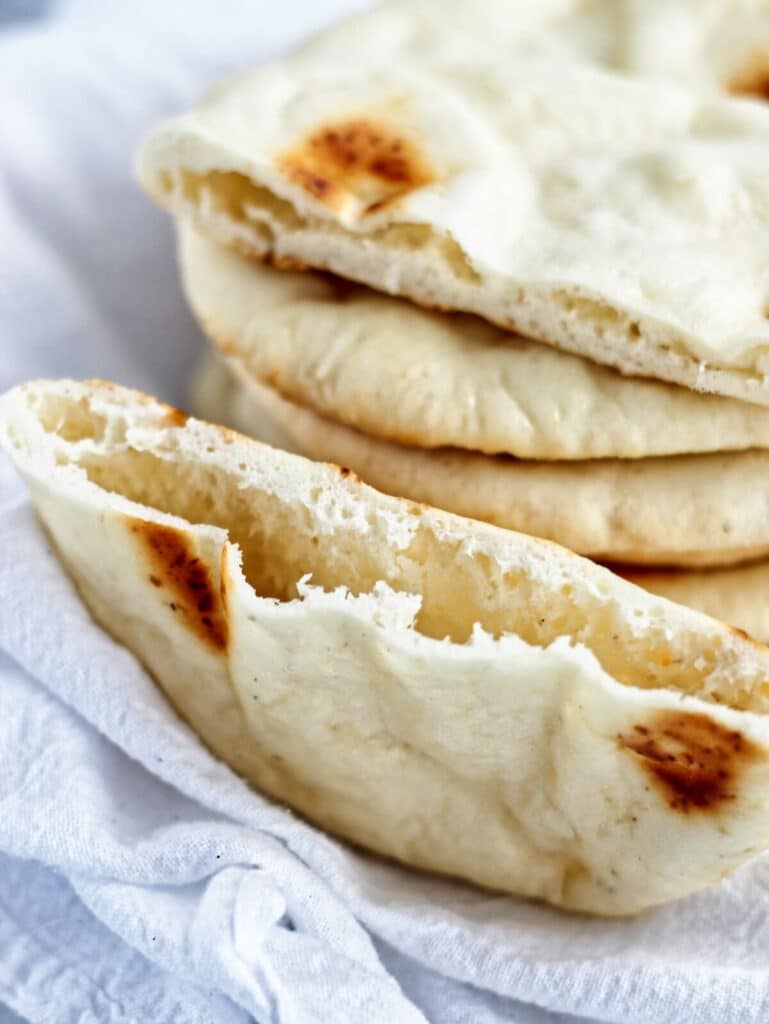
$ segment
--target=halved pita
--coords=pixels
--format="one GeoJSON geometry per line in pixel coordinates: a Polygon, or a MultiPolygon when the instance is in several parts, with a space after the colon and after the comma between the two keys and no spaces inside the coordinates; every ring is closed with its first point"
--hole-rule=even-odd
{"type": "MultiPolygon", "coordinates": [[[[610,567],[632,582],[658,595],[680,603],[743,630],[762,643],[769,643],[769,560],[742,565],[698,571],[642,569],[630,566],[610,567]]],[[[288,432],[281,429],[277,419],[271,418],[267,407],[261,406],[258,395],[247,400],[245,386],[239,386],[233,373],[219,360],[209,356],[200,365],[196,374],[191,396],[193,409],[202,417],[217,422],[228,423],[258,439],[289,451],[297,451],[297,440],[288,432]]]]}
{"type": "Polygon", "coordinates": [[[501,330],[476,317],[433,313],[355,285],[318,274],[281,271],[256,263],[183,227],[180,233],[180,258],[186,294],[200,322],[222,352],[234,354],[250,376],[293,401],[372,436],[425,448],[447,446],[541,460],[644,456],[769,446],[769,410],[761,406],[709,395],[655,381],[624,378],[615,371],[501,330]]]}
{"type": "Polygon", "coordinates": [[[606,914],[627,913],[698,890],[769,845],[769,651],[713,620],[655,597],[557,546],[380,495],[334,467],[314,464],[185,417],[145,396],[110,385],[39,382],[12,391],[0,403],[3,443],[27,480],[39,514],[95,617],[143,660],[176,706],[214,751],[259,787],[331,830],[399,860],[564,906],[606,914]]]}
{"type": "Polygon", "coordinates": [[[619,571],[624,578],[658,595],[695,609],[743,630],[762,643],[769,643],[769,562],[761,561],[737,567],[696,571],[641,571],[636,568],[624,567],[619,571]]]}
{"type": "Polygon", "coordinates": [[[421,60],[426,52],[445,59],[487,55],[508,58],[516,52],[562,60],[578,59],[630,73],[674,78],[701,88],[719,88],[766,97],[769,84],[769,4],[764,0],[537,0],[536,4],[528,0],[388,0],[329,29],[303,48],[302,54],[347,61],[363,54],[376,59],[421,60]]]}
{"type": "Polygon", "coordinates": [[[422,62],[372,64],[364,54],[344,62],[299,57],[242,74],[216,88],[195,109],[156,128],[141,148],[139,174],[150,195],[208,236],[264,260],[322,268],[425,305],[477,314],[501,326],[634,374],[650,376],[702,390],[769,404],[769,109],[759,103],[691,92],[663,80],[633,79],[577,63],[520,58],[453,61],[426,56],[422,62]]]}
{"type": "Polygon", "coordinates": [[[267,423],[271,440],[294,452],[348,466],[372,485],[384,491],[557,542],[600,561],[634,564],[694,567],[725,565],[769,556],[769,450],[631,460],[602,460],[578,462],[531,462],[452,449],[425,450],[376,439],[288,401],[249,378],[235,359],[229,360],[230,371],[204,364],[199,374],[194,407],[197,412],[259,438],[267,423]],[[234,374],[231,381],[218,379],[222,371],[234,374]]]}

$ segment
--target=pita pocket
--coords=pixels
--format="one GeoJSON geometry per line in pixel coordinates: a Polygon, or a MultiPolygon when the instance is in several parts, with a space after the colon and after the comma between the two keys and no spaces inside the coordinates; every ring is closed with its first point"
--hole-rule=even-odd
{"type": "Polygon", "coordinates": [[[381,495],[337,467],[315,464],[195,420],[136,392],[101,383],[38,382],[11,391],[0,402],[1,441],[24,476],[41,519],[94,617],[143,661],[175,706],[211,748],[256,786],[330,831],[406,863],[565,907],[610,915],[632,913],[710,885],[769,844],[769,651],[712,619],[665,601],[552,544],[381,495]]]}
{"type": "Polygon", "coordinates": [[[653,377],[696,389],[769,405],[769,183],[765,172],[769,151],[769,108],[762,104],[684,88],[668,81],[624,76],[585,64],[541,58],[451,60],[438,56],[411,63],[372,63],[364,53],[347,61],[295,57],[240,74],[214,88],[195,108],[157,127],[145,141],[137,161],[141,181],[156,201],[212,239],[281,266],[321,268],[426,306],[475,314],[506,329],[613,367],[627,374],[653,377]]]}
{"type": "Polygon", "coordinates": [[[550,539],[600,561],[655,566],[701,567],[733,564],[769,556],[769,451],[759,450],[627,460],[616,459],[575,462],[533,462],[449,448],[430,450],[382,441],[288,401],[252,379],[234,356],[224,364],[206,361],[196,378],[194,401],[198,413],[309,457],[347,465],[376,488],[503,527],[550,539]]]}

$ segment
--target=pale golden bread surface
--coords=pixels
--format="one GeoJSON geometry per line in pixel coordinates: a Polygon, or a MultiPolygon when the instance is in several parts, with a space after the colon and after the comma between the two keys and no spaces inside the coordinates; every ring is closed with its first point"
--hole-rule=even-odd
{"type": "Polygon", "coordinates": [[[624,458],[769,446],[769,408],[650,380],[626,378],[611,369],[503,331],[474,316],[438,314],[327,275],[276,270],[214,243],[182,224],[179,237],[180,261],[186,296],[205,331],[223,353],[235,355],[250,376],[297,403],[372,436],[424,448],[451,446],[490,454],[503,453],[536,460],[575,460],[614,457],[624,458]]]}
{"type": "Polygon", "coordinates": [[[631,913],[709,885],[769,844],[769,651],[715,621],[653,596],[557,546],[383,496],[333,467],[315,464],[191,419],[145,396],[110,385],[37,382],[5,395],[0,406],[1,440],[28,483],[39,514],[94,616],[142,659],[173,702],[211,748],[259,787],[334,832],[403,861],[563,906],[607,914],[631,913]]]}
{"type": "Polygon", "coordinates": [[[514,56],[499,61],[471,52],[461,62],[442,56],[371,64],[364,48],[345,62],[304,55],[246,72],[220,85],[192,110],[155,128],[141,150],[138,173],[155,199],[214,239],[263,259],[319,267],[429,306],[475,313],[495,323],[624,371],[769,404],[769,359],[769,191],[765,171],[769,140],[769,109],[763,104],[691,89],[660,79],[622,76],[581,62],[514,56]]]}
{"type": "MultiPolygon", "coordinates": [[[[769,643],[769,561],[763,560],[742,565],[700,570],[688,569],[664,570],[626,566],[609,566],[624,577],[654,593],[707,614],[744,631],[763,643],[769,643]]],[[[229,423],[254,437],[290,451],[297,451],[297,441],[289,431],[281,430],[277,417],[271,418],[269,414],[269,399],[263,406],[255,394],[250,400],[246,397],[246,388],[237,386],[233,374],[220,361],[209,356],[200,362],[190,396],[193,410],[202,417],[217,422],[229,423]]]]}
{"type": "Polygon", "coordinates": [[[534,462],[451,449],[425,450],[376,439],[291,402],[252,380],[232,357],[226,369],[213,360],[201,369],[199,379],[211,381],[198,390],[196,411],[254,436],[262,436],[267,424],[277,444],[308,456],[347,465],[377,488],[511,529],[546,538],[601,561],[645,565],[699,567],[730,564],[769,556],[769,450],[628,460],[600,460],[577,462],[534,462]]]}

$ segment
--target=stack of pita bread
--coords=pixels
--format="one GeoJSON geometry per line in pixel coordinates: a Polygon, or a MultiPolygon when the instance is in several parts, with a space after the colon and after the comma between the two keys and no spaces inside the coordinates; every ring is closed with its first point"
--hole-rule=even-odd
{"type": "Polygon", "coordinates": [[[143,659],[175,705],[214,751],[259,787],[330,830],[401,861],[575,909],[605,914],[632,913],[709,885],[769,843],[769,650],[718,618],[769,638],[769,107],[756,100],[769,78],[769,3],[745,0],[394,0],[331,31],[291,57],[223,82],[192,110],[158,127],[142,146],[139,175],[148,191],[178,218],[181,268],[187,296],[213,347],[194,385],[197,409],[275,447],[208,425],[115,385],[39,382],[12,391],[0,405],[0,438],[28,481],[41,517],[94,616],[143,659]]]}
{"type": "Polygon", "coordinates": [[[607,564],[652,590],[769,637],[769,381],[769,188],[765,177],[769,108],[729,95],[763,90],[769,81],[769,4],[754,2],[571,0],[532,5],[498,0],[406,0],[386,4],[329,32],[287,61],[241,75],[214,90],[196,109],[159,128],[143,148],[140,174],[150,193],[179,216],[181,262],[188,299],[223,361],[209,360],[197,379],[194,407],[206,415],[315,458],[343,463],[380,489],[557,542],[607,564]]]}

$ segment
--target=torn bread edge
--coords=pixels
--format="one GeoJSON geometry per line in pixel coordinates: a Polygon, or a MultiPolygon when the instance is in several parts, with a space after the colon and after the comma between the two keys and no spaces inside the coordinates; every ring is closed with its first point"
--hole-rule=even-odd
{"type": "Polygon", "coordinates": [[[309,462],[185,416],[147,396],[105,383],[36,382],[10,391],[0,402],[0,439],[28,483],[37,510],[95,619],[141,658],[179,712],[215,752],[257,787],[332,832],[399,861],[572,909],[610,915],[633,913],[707,886],[769,845],[769,721],[769,650],[714,620],[653,596],[556,545],[381,495],[339,467],[309,462]]]}

